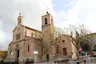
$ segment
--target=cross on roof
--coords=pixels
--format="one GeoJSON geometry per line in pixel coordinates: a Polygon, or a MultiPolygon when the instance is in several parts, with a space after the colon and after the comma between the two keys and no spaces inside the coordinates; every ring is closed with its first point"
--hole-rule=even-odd
{"type": "Polygon", "coordinates": [[[19,16],[21,16],[21,13],[19,13],[19,16]]]}

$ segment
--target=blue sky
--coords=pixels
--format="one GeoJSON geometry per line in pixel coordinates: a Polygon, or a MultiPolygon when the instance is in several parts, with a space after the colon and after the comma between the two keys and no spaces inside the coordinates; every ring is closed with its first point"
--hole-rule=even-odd
{"type": "Polygon", "coordinates": [[[96,11],[96,7],[95,6],[96,6],[96,1],[95,0],[53,0],[53,8],[56,14],[56,22],[57,23],[56,26],[59,26],[60,25],[60,28],[62,26],[62,27],[68,26],[69,24],[73,24],[74,25],[84,24],[86,26],[86,28],[88,28],[89,30],[93,32],[96,32],[96,30],[94,26],[96,25],[94,24],[96,20],[95,17],[96,17],[96,12],[95,12],[96,11]],[[58,22],[60,20],[61,23],[61,26],[60,23],[58,22]],[[58,23],[60,24],[58,25],[58,23]]]}
{"type": "Polygon", "coordinates": [[[70,24],[78,26],[79,24],[83,24],[87,27],[86,28],[93,32],[96,32],[96,0],[0,0],[0,48],[3,49],[7,49],[8,45],[12,40],[13,34],[12,32],[15,27],[16,27],[17,23],[17,18],[20,12],[24,18],[23,24],[30,27],[40,30],[41,30],[41,16],[45,14],[46,8],[54,17],[54,23],[56,27],[59,27],[63,29],[64,27],[68,27],[69,25],[70,24]],[[48,10],[47,8],[48,6],[48,10]]]}
{"type": "Polygon", "coordinates": [[[53,0],[53,4],[54,6],[53,7],[55,11],[59,11],[63,10],[63,11],[67,12],[69,8],[70,8],[74,5],[70,3],[74,2],[72,1],[74,0],[53,0]],[[71,5],[67,7],[66,6],[66,5],[71,5]]]}

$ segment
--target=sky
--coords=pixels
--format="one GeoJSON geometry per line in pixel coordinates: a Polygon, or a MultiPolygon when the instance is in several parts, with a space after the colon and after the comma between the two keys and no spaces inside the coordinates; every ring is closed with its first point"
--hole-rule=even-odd
{"type": "Polygon", "coordinates": [[[41,30],[41,16],[45,14],[46,11],[49,11],[54,17],[54,23],[56,27],[58,27],[62,28],[66,27],[70,24],[75,25],[84,24],[90,31],[95,32],[96,32],[96,28],[94,27],[96,27],[95,22],[96,24],[96,0],[0,0],[0,49],[6,49],[8,48],[8,44],[12,41],[13,34],[12,33],[13,30],[17,24],[17,18],[20,12],[24,18],[23,24],[30,27],[34,28],[38,30],[41,30]]]}

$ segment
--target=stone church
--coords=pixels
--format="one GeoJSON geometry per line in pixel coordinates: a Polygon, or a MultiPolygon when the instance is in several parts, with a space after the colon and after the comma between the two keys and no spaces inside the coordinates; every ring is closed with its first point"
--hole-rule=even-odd
{"type": "Polygon", "coordinates": [[[45,12],[47,13],[41,17],[41,20],[42,24],[41,26],[42,30],[41,31],[31,28],[27,26],[23,25],[23,15],[22,17],[20,13],[17,19],[18,21],[18,22],[17,26],[14,28],[13,32],[13,36],[12,40],[9,45],[8,48],[8,54],[6,59],[13,59],[11,60],[19,59],[21,61],[26,61],[26,59],[32,60],[36,60],[36,58],[38,62],[39,61],[46,60],[46,58],[50,60],[54,58],[55,57],[57,56],[55,55],[61,55],[59,56],[65,57],[76,58],[76,55],[77,51],[75,46],[74,45],[75,43],[70,36],[63,34],[58,37],[55,39],[54,35],[55,29],[54,22],[54,18],[49,12],[45,12]]]}

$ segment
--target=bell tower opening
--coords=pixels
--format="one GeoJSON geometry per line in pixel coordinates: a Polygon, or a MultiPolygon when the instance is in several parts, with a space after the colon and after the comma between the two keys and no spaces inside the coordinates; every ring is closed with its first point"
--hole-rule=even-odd
{"type": "Polygon", "coordinates": [[[53,20],[53,16],[47,11],[45,15],[42,16],[42,31],[47,31],[44,29],[48,28],[47,29],[51,27],[51,28],[54,27],[53,20]]]}
{"type": "Polygon", "coordinates": [[[47,18],[45,18],[45,24],[47,24],[47,18]]]}

